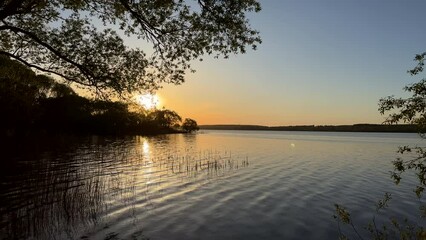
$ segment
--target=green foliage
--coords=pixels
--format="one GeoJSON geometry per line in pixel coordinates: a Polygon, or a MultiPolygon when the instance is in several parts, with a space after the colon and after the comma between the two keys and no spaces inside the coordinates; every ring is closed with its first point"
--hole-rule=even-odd
{"type": "Polygon", "coordinates": [[[245,53],[247,46],[255,49],[261,41],[257,31],[251,28],[246,15],[247,12],[258,12],[261,8],[257,0],[221,0],[217,1],[203,0],[194,1],[150,0],[119,0],[115,1],[93,0],[84,1],[56,0],[43,1],[37,0],[8,0],[0,2],[0,54],[10,57],[38,70],[58,75],[69,81],[94,89],[99,93],[113,92],[123,94],[141,90],[154,89],[164,82],[178,84],[183,82],[185,71],[191,69],[190,60],[200,59],[205,54],[212,54],[216,57],[222,56],[226,58],[231,54],[245,53]],[[154,52],[148,56],[142,49],[128,47],[125,43],[127,37],[140,39],[142,45],[151,46],[154,52]]]}
{"type": "Polygon", "coordinates": [[[350,225],[355,233],[356,233],[358,237],[362,238],[359,234],[355,226],[352,221],[350,214],[345,208],[337,204],[335,204],[335,209],[336,215],[332,216],[337,220],[339,227],[339,239],[349,239],[341,232],[340,228],[340,224],[338,223],[342,222],[344,224],[350,225]]]}
{"type": "Polygon", "coordinates": [[[343,207],[337,204],[335,204],[336,212],[337,215],[334,216],[334,218],[338,218],[341,221],[346,224],[350,224],[352,222],[350,217],[350,213],[343,207]]]}
{"type": "MultiPolygon", "coordinates": [[[[424,139],[426,131],[426,79],[422,79],[421,81],[405,87],[404,90],[412,94],[412,96],[408,98],[395,98],[393,96],[381,99],[379,103],[379,110],[381,114],[390,113],[385,122],[392,124],[400,122],[405,122],[417,125],[420,134],[424,139]]],[[[408,153],[415,153],[415,157],[410,159],[398,158],[393,162],[394,170],[392,173],[392,177],[397,184],[400,182],[402,173],[408,170],[414,170],[418,178],[418,185],[415,190],[416,195],[420,198],[423,191],[426,186],[426,152],[424,147],[415,147],[405,146],[399,148],[398,152],[401,154],[408,153]]],[[[417,75],[423,71],[424,64],[425,52],[416,56],[414,60],[417,61],[417,65],[414,69],[407,71],[412,75],[417,75]]]]}
{"type": "Polygon", "coordinates": [[[198,131],[199,129],[197,122],[195,120],[188,118],[186,118],[183,123],[182,125],[182,129],[186,132],[190,133],[191,132],[198,131]]]}
{"type": "MultiPolygon", "coordinates": [[[[426,79],[423,79],[419,82],[405,87],[404,90],[412,94],[412,96],[407,98],[397,98],[393,96],[380,99],[379,104],[379,113],[388,115],[384,123],[389,124],[396,124],[402,122],[416,125],[421,137],[426,138],[426,79]]],[[[414,190],[415,195],[418,199],[420,214],[422,218],[426,218],[426,206],[422,199],[422,195],[426,186],[426,148],[417,146],[413,147],[409,146],[401,146],[397,151],[402,155],[392,162],[394,168],[390,175],[396,185],[402,181],[402,174],[407,171],[413,172],[417,175],[418,183],[414,190]]],[[[370,223],[367,225],[366,230],[370,233],[371,239],[426,239],[426,230],[423,222],[419,224],[409,222],[406,218],[401,222],[402,215],[399,219],[391,218],[389,224],[384,224],[380,227],[376,226],[375,215],[370,223]]],[[[352,227],[358,237],[362,239],[351,220],[350,215],[343,207],[336,205],[336,217],[339,225],[339,233],[344,240],[348,238],[341,232],[339,223],[341,222],[352,227]]],[[[416,55],[414,60],[418,62],[414,69],[407,71],[412,75],[416,75],[420,73],[424,70],[424,60],[426,53],[416,55]]],[[[383,200],[379,201],[376,206],[376,215],[381,209],[386,209],[391,198],[390,194],[386,193],[383,200]]]]}
{"type": "MultiPolygon", "coordinates": [[[[376,210],[374,215],[371,221],[367,225],[365,229],[369,235],[369,239],[379,240],[394,239],[426,239],[426,231],[423,227],[416,224],[410,223],[406,218],[401,222],[394,218],[390,218],[388,224],[384,224],[379,227],[376,222],[376,215],[380,214],[381,211],[388,208],[388,204],[391,199],[391,195],[389,193],[385,193],[384,198],[378,201],[376,205],[376,210]]],[[[342,232],[341,228],[340,223],[347,225],[349,225],[352,230],[355,234],[357,239],[364,239],[355,225],[352,220],[349,212],[343,207],[335,203],[335,209],[336,215],[333,216],[337,220],[339,235],[339,239],[350,239],[346,234],[342,232]]]]}
{"type": "MultiPolygon", "coordinates": [[[[390,113],[384,123],[393,124],[401,122],[407,123],[414,124],[418,126],[419,133],[422,135],[426,132],[426,79],[423,79],[418,82],[404,87],[404,90],[412,94],[412,96],[408,98],[398,98],[391,96],[384,98],[380,99],[379,104],[379,112],[382,114],[390,113]]],[[[425,53],[415,56],[415,61],[417,61],[417,65],[414,69],[407,71],[412,75],[417,75],[423,71],[425,53]]]]}

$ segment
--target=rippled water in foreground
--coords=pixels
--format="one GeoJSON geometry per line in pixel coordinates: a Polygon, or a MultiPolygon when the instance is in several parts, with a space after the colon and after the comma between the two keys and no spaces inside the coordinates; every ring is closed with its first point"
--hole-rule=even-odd
{"type": "Polygon", "coordinates": [[[393,194],[390,209],[382,219],[403,214],[410,219],[425,224],[418,217],[418,204],[412,191],[416,179],[407,175],[399,186],[395,186],[390,179],[391,161],[398,156],[396,152],[398,146],[424,144],[416,134],[363,133],[279,132],[251,131],[203,131],[195,135],[166,135],[154,137],[61,139],[35,141],[6,148],[1,161],[0,216],[0,237],[4,239],[245,239],[337,239],[338,230],[334,217],[334,203],[342,204],[349,208],[356,224],[362,226],[373,217],[374,204],[387,191],[393,194]]]}

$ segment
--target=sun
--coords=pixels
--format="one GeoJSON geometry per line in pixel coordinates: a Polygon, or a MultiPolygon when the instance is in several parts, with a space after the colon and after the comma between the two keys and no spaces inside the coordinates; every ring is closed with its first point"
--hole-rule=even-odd
{"type": "Polygon", "coordinates": [[[137,95],[136,98],[137,103],[139,104],[146,109],[154,109],[158,106],[159,102],[159,98],[157,95],[153,94],[140,94],[142,95],[137,95]]]}

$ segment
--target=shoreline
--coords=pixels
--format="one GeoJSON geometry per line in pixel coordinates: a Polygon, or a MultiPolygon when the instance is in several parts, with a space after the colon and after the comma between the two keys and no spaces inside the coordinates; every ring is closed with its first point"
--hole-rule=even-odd
{"type": "Polygon", "coordinates": [[[245,130],[268,131],[306,131],[329,132],[379,132],[402,133],[419,133],[419,130],[416,125],[408,124],[389,125],[379,124],[365,124],[343,125],[309,125],[287,126],[273,126],[251,125],[225,124],[218,124],[214,125],[200,125],[200,130],[245,130]]]}

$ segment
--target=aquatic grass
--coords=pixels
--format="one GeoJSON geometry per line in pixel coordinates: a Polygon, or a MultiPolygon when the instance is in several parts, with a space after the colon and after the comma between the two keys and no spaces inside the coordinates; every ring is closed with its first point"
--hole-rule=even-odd
{"type": "Polygon", "coordinates": [[[166,151],[160,146],[152,145],[149,152],[143,149],[140,142],[127,139],[120,139],[114,142],[106,142],[90,144],[83,144],[69,152],[45,152],[39,160],[29,160],[25,162],[28,167],[19,179],[15,179],[14,184],[9,186],[10,190],[2,195],[6,202],[14,203],[13,208],[5,205],[0,207],[2,218],[0,222],[0,235],[12,238],[23,238],[30,237],[34,239],[52,238],[59,237],[72,238],[78,235],[91,237],[85,233],[85,229],[101,225],[108,220],[111,204],[119,202],[124,205],[132,207],[143,194],[148,201],[155,188],[162,190],[162,181],[174,182],[179,181],[187,181],[192,183],[217,178],[249,166],[248,158],[232,154],[230,151],[204,150],[190,148],[186,149],[170,149],[166,151]],[[150,168],[154,173],[151,177],[144,171],[150,168]],[[155,184],[159,180],[158,185],[149,184],[150,180],[155,184]]]}
{"type": "Polygon", "coordinates": [[[170,152],[151,161],[161,168],[169,170],[173,174],[185,175],[191,177],[195,177],[203,174],[207,176],[219,176],[224,174],[228,171],[249,166],[248,157],[242,159],[238,156],[233,156],[231,152],[227,151],[222,152],[210,150],[205,151],[191,152],[185,152],[183,155],[178,152],[170,153],[170,152]]]}

